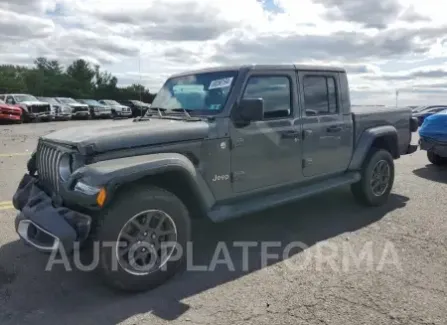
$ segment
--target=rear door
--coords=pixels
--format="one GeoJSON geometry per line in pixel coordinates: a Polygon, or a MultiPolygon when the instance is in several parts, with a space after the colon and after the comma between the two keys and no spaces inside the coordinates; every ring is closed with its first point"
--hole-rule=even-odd
{"type": "Polygon", "coordinates": [[[299,71],[298,76],[301,101],[303,104],[302,116],[303,138],[303,176],[309,177],[334,174],[342,172],[348,167],[352,152],[352,117],[349,111],[345,113],[341,108],[341,89],[338,72],[304,71],[299,71]]]}

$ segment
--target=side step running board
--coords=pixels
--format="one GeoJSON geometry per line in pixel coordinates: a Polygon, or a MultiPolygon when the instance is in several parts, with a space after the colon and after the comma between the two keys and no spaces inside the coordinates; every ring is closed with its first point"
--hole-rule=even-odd
{"type": "Polygon", "coordinates": [[[234,205],[223,205],[214,207],[208,214],[209,218],[214,222],[219,222],[264,210],[273,207],[281,205],[337,188],[343,186],[353,184],[361,179],[360,173],[356,172],[352,172],[341,176],[308,185],[300,186],[299,185],[294,189],[289,189],[274,193],[265,196],[248,199],[234,205]]]}

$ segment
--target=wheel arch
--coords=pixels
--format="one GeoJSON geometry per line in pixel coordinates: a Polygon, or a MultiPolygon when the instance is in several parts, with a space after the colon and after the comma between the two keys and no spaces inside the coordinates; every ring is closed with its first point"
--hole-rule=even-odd
{"type": "Polygon", "coordinates": [[[363,132],[354,150],[353,156],[350,163],[349,168],[351,170],[356,170],[360,169],[364,161],[371,149],[375,148],[378,149],[383,149],[389,151],[394,159],[400,158],[399,146],[398,139],[398,135],[397,131],[395,127],[390,125],[367,129],[363,132]]]}
{"type": "Polygon", "coordinates": [[[186,206],[192,217],[203,217],[215,202],[214,196],[201,175],[189,158],[183,155],[175,153],[164,153],[162,154],[152,154],[140,156],[115,159],[96,163],[83,167],[73,175],[73,179],[84,179],[91,185],[98,187],[106,186],[107,192],[107,196],[106,205],[110,204],[114,197],[118,195],[123,191],[131,191],[133,187],[156,186],[166,190],[177,196],[186,206]]]}

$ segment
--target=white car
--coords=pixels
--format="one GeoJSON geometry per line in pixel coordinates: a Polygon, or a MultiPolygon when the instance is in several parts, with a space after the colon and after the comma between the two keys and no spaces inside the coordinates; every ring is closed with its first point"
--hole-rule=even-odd
{"type": "Polygon", "coordinates": [[[53,116],[55,120],[70,120],[72,115],[71,111],[72,111],[71,107],[65,104],[62,104],[55,99],[56,98],[46,97],[37,97],[40,101],[49,103],[51,107],[51,113],[53,116]]]}
{"type": "Polygon", "coordinates": [[[27,94],[1,94],[0,99],[4,101],[6,104],[19,107],[22,109],[23,118],[25,122],[42,120],[50,121],[53,119],[53,115],[51,113],[51,106],[49,103],[38,100],[35,96],[27,94]]]}
{"type": "Polygon", "coordinates": [[[110,100],[104,99],[98,102],[111,108],[112,116],[113,118],[120,117],[131,117],[132,115],[132,111],[130,107],[121,104],[114,100],[110,100]]]}
{"type": "Polygon", "coordinates": [[[68,97],[57,97],[55,98],[59,103],[70,106],[72,111],[71,110],[72,118],[86,118],[86,119],[90,118],[89,106],[85,104],[80,103],[73,99],[68,97]]]}

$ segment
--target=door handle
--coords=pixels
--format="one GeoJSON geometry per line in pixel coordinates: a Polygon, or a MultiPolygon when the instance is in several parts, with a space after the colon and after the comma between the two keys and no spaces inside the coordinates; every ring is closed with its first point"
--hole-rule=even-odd
{"type": "Polygon", "coordinates": [[[300,134],[300,132],[298,131],[286,131],[282,133],[281,134],[281,138],[286,139],[295,138],[299,138],[300,134]]]}
{"type": "Polygon", "coordinates": [[[333,125],[335,126],[331,126],[327,128],[327,132],[334,133],[336,133],[342,131],[343,128],[340,126],[339,126],[333,125]]]}

